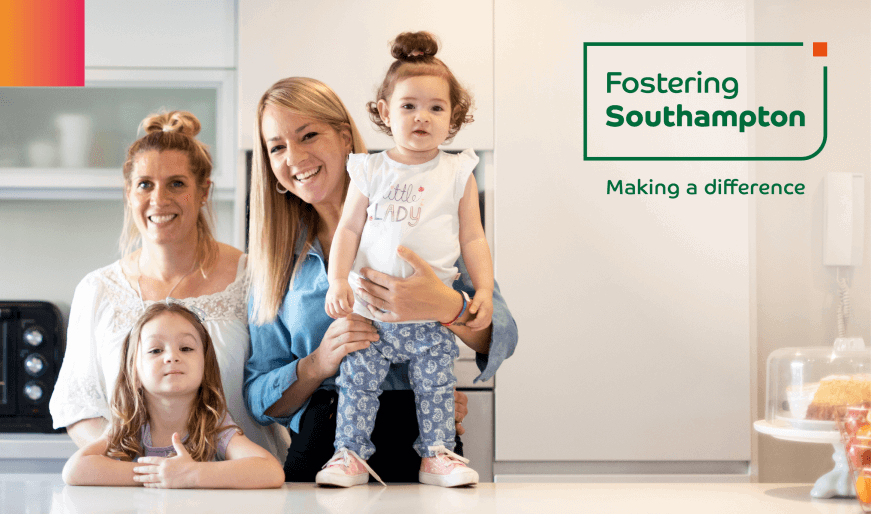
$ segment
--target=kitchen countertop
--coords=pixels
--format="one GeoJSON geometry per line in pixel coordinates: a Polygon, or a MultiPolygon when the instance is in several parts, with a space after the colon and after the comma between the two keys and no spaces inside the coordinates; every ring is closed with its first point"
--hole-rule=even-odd
{"type": "Polygon", "coordinates": [[[180,512],[191,514],[216,512],[305,513],[411,512],[416,514],[449,512],[506,513],[578,512],[611,514],[627,512],[643,514],[720,513],[849,514],[862,512],[856,499],[817,500],[810,497],[811,484],[483,484],[473,488],[447,489],[417,484],[368,485],[345,489],[318,488],[312,484],[285,484],[282,489],[249,491],[217,490],[158,490],[138,488],[84,487],[65,486],[59,475],[0,474],[0,514],[39,512],[43,513],[180,512]]]}
{"type": "Polygon", "coordinates": [[[0,433],[0,459],[67,459],[78,449],[67,433],[49,434],[25,433],[0,433]]]}

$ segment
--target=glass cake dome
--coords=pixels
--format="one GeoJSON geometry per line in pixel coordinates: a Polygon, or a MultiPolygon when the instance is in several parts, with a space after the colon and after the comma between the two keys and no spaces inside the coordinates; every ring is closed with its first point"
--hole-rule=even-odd
{"type": "Polygon", "coordinates": [[[771,353],[767,361],[766,421],[774,425],[805,430],[837,430],[836,422],[837,406],[871,402],[871,351],[864,348],[864,343],[859,340],[847,340],[848,344],[838,344],[834,347],[817,347],[783,348],[771,353]]]}

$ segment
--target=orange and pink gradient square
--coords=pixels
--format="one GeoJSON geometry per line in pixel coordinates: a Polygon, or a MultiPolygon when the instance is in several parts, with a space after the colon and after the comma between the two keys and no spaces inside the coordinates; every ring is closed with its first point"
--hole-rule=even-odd
{"type": "Polygon", "coordinates": [[[84,0],[0,0],[0,87],[27,87],[32,86],[51,87],[84,86],[84,0]]]}

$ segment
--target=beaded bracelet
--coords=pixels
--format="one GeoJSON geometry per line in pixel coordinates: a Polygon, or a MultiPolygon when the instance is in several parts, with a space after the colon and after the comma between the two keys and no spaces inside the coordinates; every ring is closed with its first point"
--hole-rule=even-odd
{"type": "Polygon", "coordinates": [[[447,327],[453,325],[464,313],[467,307],[467,305],[470,300],[468,294],[464,291],[460,291],[463,298],[463,304],[461,309],[457,315],[450,322],[446,323],[440,322],[443,326],[447,327]]]}

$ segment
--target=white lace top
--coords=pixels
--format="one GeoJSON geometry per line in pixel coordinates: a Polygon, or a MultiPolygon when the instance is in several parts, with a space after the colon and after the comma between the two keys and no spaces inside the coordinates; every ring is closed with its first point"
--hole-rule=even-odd
{"type": "MultiPolygon", "coordinates": [[[[120,260],[88,274],[76,288],[71,307],[65,356],[49,406],[55,428],[68,426],[83,419],[99,417],[111,419],[110,401],[120,366],[121,352],[124,339],[144,310],[138,294],[127,281],[121,269],[120,260]]],[[[248,283],[245,272],[247,257],[243,255],[239,261],[236,279],[222,292],[178,301],[188,307],[196,308],[214,343],[229,412],[248,438],[267,449],[283,462],[287,446],[278,429],[260,426],[247,413],[242,394],[244,368],[250,349],[247,316],[248,283]]],[[[145,301],[147,307],[155,302],[145,301]]]]}

